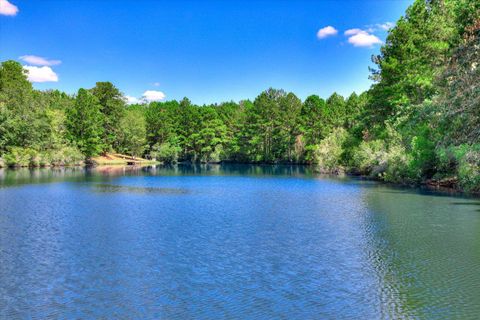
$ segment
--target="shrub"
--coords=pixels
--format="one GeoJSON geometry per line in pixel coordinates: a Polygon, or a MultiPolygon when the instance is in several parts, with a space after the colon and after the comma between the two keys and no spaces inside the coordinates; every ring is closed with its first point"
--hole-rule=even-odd
{"type": "Polygon", "coordinates": [[[8,152],[4,154],[4,162],[6,166],[31,167],[46,166],[55,165],[53,166],[72,165],[80,165],[83,161],[85,157],[77,147],[67,146],[59,149],[46,150],[41,152],[28,148],[12,147],[8,152]]]}
{"type": "Polygon", "coordinates": [[[388,150],[386,157],[386,169],[383,175],[383,179],[388,182],[399,183],[409,183],[413,182],[412,175],[410,170],[409,165],[412,159],[411,155],[407,153],[405,148],[400,144],[391,144],[388,150]]]}
{"type": "Polygon", "coordinates": [[[152,159],[154,158],[159,161],[161,161],[167,163],[176,163],[178,160],[178,156],[180,149],[178,146],[168,143],[164,143],[160,144],[158,143],[152,146],[151,150],[150,155],[152,159]]]}
{"type": "Polygon", "coordinates": [[[206,162],[210,162],[214,163],[219,162],[225,159],[225,153],[222,145],[220,144],[218,144],[213,151],[214,152],[208,153],[208,157],[205,158],[207,159],[202,159],[202,161],[206,162]]]}
{"type": "Polygon", "coordinates": [[[315,162],[315,152],[317,148],[317,145],[306,145],[304,150],[305,154],[305,156],[304,157],[306,162],[309,163],[315,162]]]}
{"type": "Polygon", "coordinates": [[[461,151],[457,152],[456,156],[461,156],[457,170],[458,174],[458,179],[460,187],[464,190],[468,192],[480,192],[480,145],[475,145],[470,147],[470,149],[463,154],[464,149],[461,151]]]}
{"type": "Polygon", "coordinates": [[[315,151],[315,162],[321,172],[334,172],[343,170],[341,158],[344,151],[343,146],[348,137],[348,134],[346,130],[342,128],[336,128],[324,139],[320,143],[317,147],[315,151]]]}
{"type": "Polygon", "coordinates": [[[50,165],[56,166],[71,165],[78,165],[82,164],[85,157],[77,147],[71,146],[66,146],[59,149],[52,150],[47,153],[46,156],[50,165]]]}
{"type": "Polygon", "coordinates": [[[11,147],[4,155],[5,164],[10,167],[18,166],[19,167],[23,167],[34,166],[38,161],[38,152],[34,150],[29,148],[11,147]]]}
{"type": "Polygon", "coordinates": [[[39,153],[38,162],[36,166],[50,166],[52,162],[52,153],[49,151],[46,151],[39,153]]]}
{"type": "Polygon", "coordinates": [[[437,160],[435,149],[435,144],[431,138],[429,129],[425,126],[419,130],[419,134],[413,137],[411,141],[411,158],[409,164],[409,170],[411,180],[419,181],[425,178],[431,178],[434,174],[436,170],[437,160]]]}
{"type": "Polygon", "coordinates": [[[374,140],[372,141],[362,141],[359,146],[355,148],[352,156],[352,165],[362,174],[369,175],[371,174],[376,175],[385,171],[379,168],[385,168],[387,160],[387,152],[385,144],[382,140],[374,140]]]}
{"type": "Polygon", "coordinates": [[[467,144],[462,144],[458,146],[439,147],[436,151],[436,156],[438,160],[438,166],[437,164],[438,171],[436,175],[437,178],[452,177],[457,177],[460,188],[468,192],[480,192],[480,144],[471,145],[467,144]]]}
{"type": "Polygon", "coordinates": [[[354,150],[352,162],[354,168],[362,174],[381,179],[388,182],[401,183],[410,183],[416,181],[412,176],[412,171],[410,167],[413,157],[407,151],[399,139],[391,139],[387,147],[386,141],[380,140],[364,141],[354,150]]]}
{"type": "Polygon", "coordinates": [[[437,147],[436,151],[437,165],[437,176],[443,177],[446,176],[453,176],[458,174],[458,168],[460,164],[461,159],[463,159],[466,153],[470,150],[470,146],[466,144],[463,144],[459,146],[437,147]]]}

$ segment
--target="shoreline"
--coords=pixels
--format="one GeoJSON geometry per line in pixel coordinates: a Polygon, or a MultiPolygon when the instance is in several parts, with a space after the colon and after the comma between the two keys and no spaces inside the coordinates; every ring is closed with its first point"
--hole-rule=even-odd
{"type": "Polygon", "coordinates": [[[312,168],[315,173],[322,175],[327,175],[337,177],[346,177],[360,180],[377,182],[391,187],[413,189],[420,189],[435,192],[440,194],[456,196],[462,196],[480,198],[480,192],[469,192],[454,186],[457,182],[456,178],[452,177],[447,179],[439,180],[430,179],[419,183],[400,183],[388,182],[374,177],[346,172],[342,170],[325,171],[319,170],[313,164],[291,163],[260,163],[262,162],[255,163],[226,161],[216,162],[197,162],[183,161],[172,164],[151,160],[142,159],[144,161],[139,161],[134,164],[128,164],[127,161],[119,162],[91,162],[85,161],[79,164],[46,165],[30,166],[0,166],[0,169],[10,170],[27,169],[47,169],[70,168],[119,168],[123,167],[134,168],[161,165],[245,165],[268,166],[302,166],[312,168]]]}

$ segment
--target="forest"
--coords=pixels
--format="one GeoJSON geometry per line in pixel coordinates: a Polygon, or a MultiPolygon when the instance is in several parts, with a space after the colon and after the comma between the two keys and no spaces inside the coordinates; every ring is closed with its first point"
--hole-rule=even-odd
{"type": "Polygon", "coordinates": [[[74,96],[55,90],[40,91],[33,88],[21,64],[12,60],[2,62],[0,69],[0,167],[15,166],[55,166],[80,164],[94,156],[112,151],[155,159],[166,163],[183,162],[221,162],[313,164],[320,172],[357,174],[389,182],[407,184],[431,183],[453,187],[469,192],[480,192],[480,21],[480,2],[472,0],[416,0],[390,30],[388,36],[379,53],[371,57],[374,65],[369,74],[374,83],[369,90],[344,97],[334,92],[327,100],[313,94],[302,101],[293,93],[271,88],[260,93],[255,99],[198,106],[188,99],[128,105],[121,91],[110,82],[99,82],[91,89],[80,88],[74,96]]]}

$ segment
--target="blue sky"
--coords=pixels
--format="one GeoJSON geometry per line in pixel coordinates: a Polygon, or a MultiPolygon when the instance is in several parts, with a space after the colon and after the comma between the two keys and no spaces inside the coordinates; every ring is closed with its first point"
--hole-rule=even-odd
{"type": "Polygon", "coordinates": [[[194,1],[48,0],[0,0],[0,60],[16,59],[32,71],[36,77],[34,85],[38,89],[54,88],[73,93],[80,87],[90,88],[98,81],[111,81],[126,95],[139,98],[147,92],[148,99],[161,99],[163,93],[167,99],[180,99],[186,96],[198,104],[253,98],[268,87],[281,88],[293,92],[303,99],[313,93],[326,98],[335,91],[343,95],[366,90],[370,85],[368,68],[371,55],[379,52],[380,42],[385,40],[387,23],[396,21],[412,1],[259,1],[194,1]]]}

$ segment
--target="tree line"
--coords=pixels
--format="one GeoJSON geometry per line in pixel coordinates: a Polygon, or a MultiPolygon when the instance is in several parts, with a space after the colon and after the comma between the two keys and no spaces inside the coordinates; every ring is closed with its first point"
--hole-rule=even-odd
{"type": "Polygon", "coordinates": [[[293,93],[271,88],[261,93],[253,100],[197,106],[186,98],[180,101],[154,102],[146,104],[127,105],[123,94],[111,82],[98,82],[92,89],[81,89],[73,96],[56,90],[40,91],[34,90],[21,65],[14,61],[4,61],[0,68],[0,166],[27,165],[33,166],[74,164],[97,155],[111,151],[153,158],[166,162],[208,162],[289,163],[315,164],[322,172],[345,171],[374,177],[387,181],[405,183],[420,183],[428,180],[440,183],[452,183],[467,191],[480,191],[480,53],[480,2],[471,0],[416,0],[391,30],[379,54],[371,57],[376,67],[371,69],[372,88],[360,94],[353,93],[346,98],[334,92],[327,100],[313,94],[302,101],[293,93]]]}

